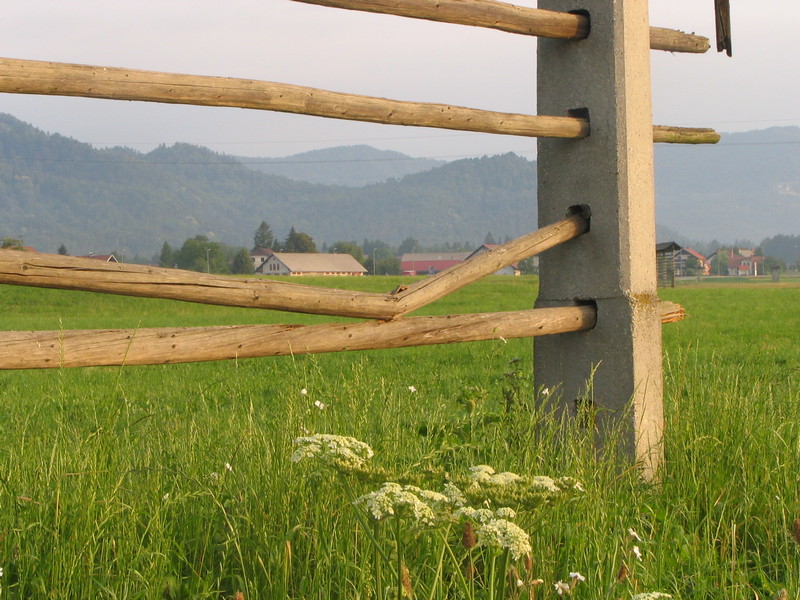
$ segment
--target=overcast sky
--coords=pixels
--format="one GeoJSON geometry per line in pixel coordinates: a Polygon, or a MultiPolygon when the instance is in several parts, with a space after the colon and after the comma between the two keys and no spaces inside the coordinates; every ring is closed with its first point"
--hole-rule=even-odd
{"type": "MultiPolygon", "coordinates": [[[[481,29],[311,6],[286,0],[75,0],[15,0],[4,3],[0,26],[1,54],[8,57],[257,79],[405,100],[437,102],[508,112],[535,113],[535,38],[481,29]]],[[[450,159],[513,151],[533,158],[537,140],[421,128],[384,126],[258,111],[70,98],[0,94],[0,110],[46,131],[59,133],[99,147],[121,145],[147,151],[162,143],[189,142],[227,153],[248,156],[284,156],[312,149],[363,143],[416,156],[450,159]]],[[[799,0],[732,0],[733,59],[715,51],[713,0],[650,0],[651,24],[707,35],[713,47],[705,56],[652,52],[655,124],[713,127],[722,132],[760,129],[777,125],[800,125],[800,52],[796,47],[799,0]]],[[[517,5],[536,6],[536,0],[517,0],[517,5]]]]}

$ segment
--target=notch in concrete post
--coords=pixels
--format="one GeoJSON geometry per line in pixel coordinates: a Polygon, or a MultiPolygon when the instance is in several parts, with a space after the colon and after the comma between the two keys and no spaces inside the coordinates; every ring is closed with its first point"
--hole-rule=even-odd
{"type": "Polygon", "coordinates": [[[583,140],[538,139],[538,210],[540,227],[560,219],[571,205],[591,206],[591,231],[540,256],[540,289],[537,307],[570,305],[579,299],[595,301],[597,308],[597,326],[590,331],[538,338],[534,341],[534,371],[536,385],[560,389],[564,410],[574,410],[574,399],[584,396],[590,379],[600,439],[610,431],[622,432],[621,445],[628,458],[638,461],[646,478],[653,478],[660,462],[663,425],[661,353],[661,329],[656,288],[652,121],[647,0],[586,0],[579,5],[572,0],[540,0],[539,8],[560,11],[585,10],[593,23],[590,37],[577,41],[538,38],[538,113],[543,114],[567,114],[571,107],[582,107],[590,113],[591,135],[583,140]]]}

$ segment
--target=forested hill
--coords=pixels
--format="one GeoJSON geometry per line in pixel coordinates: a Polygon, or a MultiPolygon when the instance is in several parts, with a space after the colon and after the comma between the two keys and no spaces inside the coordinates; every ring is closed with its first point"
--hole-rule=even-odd
{"type": "Polygon", "coordinates": [[[445,164],[444,161],[411,157],[398,152],[376,149],[366,145],[356,145],[321,149],[279,158],[251,158],[241,157],[239,160],[248,167],[269,174],[278,175],[301,181],[358,187],[432,169],[445,164]]]}
{"type": "Polygon", "coordinates": [[[268,221],[276,235],[283,238],[291,226],[312,236],[318,244],[340,240],[381,239],[394,245],[411,235],[424,244],[462,240],[482,242],[488,230],[498,236],[519,235],[535,226],[535,164],[512,154],[451,162],[433,170],[359,188],[313,184],[257,172],[228,157],[199,147],[182,144],[160,148],[145,154],[124,148],[101,149],[55,134],[47,134],[8,115],[0,115],[0,237],[20,237],[39,250],[53,252],[63,243],[72,254],[117,251],[148,256],[157,253],[164,241],[178,245],[186,238],[202,234],[231,245],[251,246],[253,232],[262,220],[268,221]]]}

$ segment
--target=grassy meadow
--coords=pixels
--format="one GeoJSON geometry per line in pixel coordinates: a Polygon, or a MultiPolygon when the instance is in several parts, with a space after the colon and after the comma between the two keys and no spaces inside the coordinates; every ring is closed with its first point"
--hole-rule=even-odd
{"type": "MultiPolygon", "coordinates": [[[[660,291],[662,297],[684,305],[688,319],[664,326],[666,460],[659,485],[642,483],[634,470],[595,457],[592,433],[549,412],[548,397],[531,382],[531,340],[507,340],[422,348],[143,367],[0,371],[0,598],[227,599],[529,598],[626,599],[653,591],[679,598],[758,599],[800,595],[800,423],[800,281],[780,283],[697,283],[660,291]],[[375,494],[386,480],[442,493],[446,482],[460,487],[472,507],[493,511],[489,522],[408,487],[394,498],[394,516],[375,494]],[[298,455],[297,438],[315,439],[314,434],[348,436],[369,444],[375,457],[336,454],[298,455]],[[516,474],[528,485],[540,474],[558,480],[531,493],[509,493],[501,483],[477,483],[477,464],[516,474]],[[530,548],[515,556],[518,529],[528,535],[530,548]],[[473,525],[481,544],[470,541],[473,525]],[[505,535],[489,536],[499,524],[505,535]]],[[[3,330],[214,325],[277,322],[322,323],[330,318],[0,285],[3,330]]],[[[416,314],[513,310],[531,307],[536,293],[536,279],[493,277],[472,285],[416,314]]],[[[334,285],[386,292],[407,279],[372,277],[332,281],[334,285]]],[[[330,279],[308,280],[330,286],[330,279]]]]}

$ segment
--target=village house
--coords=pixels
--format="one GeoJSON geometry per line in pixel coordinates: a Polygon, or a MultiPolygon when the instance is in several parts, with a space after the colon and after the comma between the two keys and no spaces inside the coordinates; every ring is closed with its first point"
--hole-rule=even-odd
{"type": "Polygon", "coordinates": [[[362,276],[368,271],[349,254],[301,253],[288,253],[272,252],[256,269],[256,273],[266,275],[288,275],[292,276],[313,275],[338,276],[362,276]]]}
{"type": "Polygon", "coordinates": [[[766,275],[764,264],[765,257],[757,255],[754,249],[737,248],[739,249],[727,249],[719,251],[727,255],[728,275],[737,276],[753,276],[766,275]]]}
{"type": "Polygon", "coordinates": [[[678,246],[673,255],[673,259],[675,267],[675,275],[680,277],[698,275],[710,275],[710,263],[709,259],[691,248],[678,246]]]}
{"type": "Polygon", "coordinates": [[[115,262],[113,263],[119,262],[113,254],[96,254],[93,252],[88,253],[90,254],[83,256],[78,257],[81,258],[87,258],[104,261],[105,262],[115,262]]]}
{"type": "Polygon", "coordinates": [[[264,263],[273,252],[271,249],[258,247],[250,252],[250,257],[253,262],[253,270],[258,271],[260,266],[264,263]]]}

